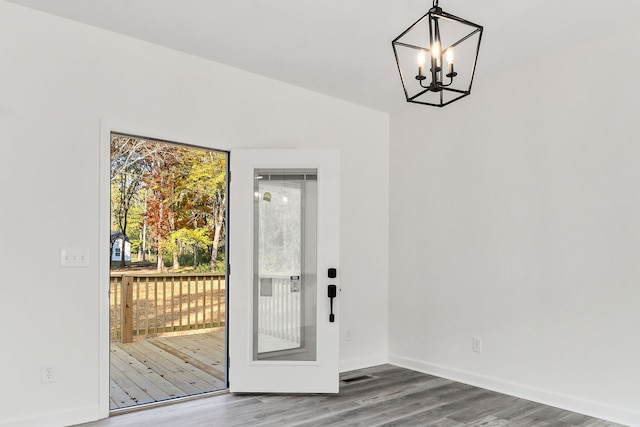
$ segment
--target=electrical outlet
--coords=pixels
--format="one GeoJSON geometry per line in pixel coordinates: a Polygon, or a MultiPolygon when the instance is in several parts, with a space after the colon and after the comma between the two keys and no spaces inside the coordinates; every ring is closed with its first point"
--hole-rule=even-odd
{"type": "Polygon", "coordinates": [[[346,332],[345,341],[351,341],[352,339],[352,335],[351,330],[347,330],[346,332]]]}
{"type": "Polygon", "coordinates": [[[55,365],[42,365],[41,368],[41,383],[45,384],[46,383],[53,383],[57,381],[57,370],[55,365]]]}
{"type": "Polygon", "coordinates": [[[475,335],[472,339],[472,349],[474,352],[481,353],[482,351],[482,338],[480,337],[475,337],[475,335]]]}

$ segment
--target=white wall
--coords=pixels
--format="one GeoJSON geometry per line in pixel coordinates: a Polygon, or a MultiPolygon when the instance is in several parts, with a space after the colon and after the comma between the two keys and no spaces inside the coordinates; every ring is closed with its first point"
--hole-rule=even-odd
{"type": "Polygon", "coordinates": [[[3,150],[0,160],[1,198],[4,204],[0,217],[4,244],[0,250],[3,342],[0,354],[0,425],[67,425],[97,418],[99,395],[98,289],[99,215],[99,135],[101,118],[175,136],[184,142],[226,150],[239,147],[338,148],[341,152],[341,285],[341,330],[351,330],[353,339],[340,347],[341,369],[349,369],[387,361],[388,167],[389,119],[387,115],[207,61],[0,1],[0,136],[3,150]],[[88,249],[92,260],[90,268],[59,268],[59,252],[62,247],[88,249]],[[40,383],[40,364],[57,364],[58,382],[44,385],[40,383]]]}
{"type": "Polygon", "coordinates": [[[471,97],[440,110],[410,105],[391,117],[390,361],[397,364],[629,424],[640,425],[640,331],[640,104],[636,78],[640,73],[640,57],[636,54],[640,30],[636,28],[493,76],[479,72],[471,97]],[[483,337],[485,349],[479,354],[471,351],[472,336],[483,337]]]}

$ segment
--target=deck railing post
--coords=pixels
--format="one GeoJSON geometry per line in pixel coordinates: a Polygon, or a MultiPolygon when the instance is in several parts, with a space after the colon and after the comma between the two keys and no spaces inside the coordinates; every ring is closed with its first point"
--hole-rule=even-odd
{"type": "Polygon", "coordinates": [[[133,277],[129,276],[123,276],[121,284],[122,287],[121,292],[121,313],[120,320],[121,332],[120,334],[122,343],[131,343],[133,340],[133,277]]]}

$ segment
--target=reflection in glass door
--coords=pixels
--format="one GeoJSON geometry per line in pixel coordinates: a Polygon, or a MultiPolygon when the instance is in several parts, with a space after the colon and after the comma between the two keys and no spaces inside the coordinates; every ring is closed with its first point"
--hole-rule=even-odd
{"type": "Polygon", "coordinates": [[[316,360],[316,319],[317,255],[316,251],[317,231],[317,169],[255,169],[254,174],[254,233],[253,360],[286,360],[309,361],[316,360]]]}

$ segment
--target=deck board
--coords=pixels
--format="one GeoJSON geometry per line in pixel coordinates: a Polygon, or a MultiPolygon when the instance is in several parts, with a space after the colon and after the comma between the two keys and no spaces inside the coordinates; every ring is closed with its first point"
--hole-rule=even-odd
{"type": "MultiPolygon", "coordinates": [[[[177,337],[169,341],[164,341],[163,343],[176,349],[180,350],[205,363],[212,363],[214,365],[222,365],[224,360],[224,336],[220,336],[212,335],[208,336],[198,335],[187,335],[177,337]],[[220,356],[212,360],[212,356],[220,356]],[[210,353],[212,348],[215,354],[210,353]]],[[[160,340],[149,340],[155,344],[160,340]]]]}
{"type": "Polygon", "coordinates": [[[110,380],[110,409],[129,406],[137,404],[122,388],[112,377],[110,380]]]}
{"type": "Polygon", "coordinates": [[[224,382],[225,374],[223,361],[225,357],[224,346],[224,329],[217,331],[171,337],[151,338],[126,344],[118,343],[111,343],[111,384],[110,409],[120,409],[137,405],[210,392],[227,388],[224,382]]]}
{"type": "Polygon", "coordinates": [[[124,391],[127,396],[120,400],[120,407],[154,402],[155,400],[151,397],[126,374],[116,367],[112,365],[110,371],[112,381],[120,387],[124,391]]]}
{"type": "Polygon", "coordinates": [[[150,343],[171,354],[187,363],[192,365],[212,376],[216,377],[220,380],[224,380],[224,373],[221,369],[218,362],[211,362],[211,358],[206,353],[208,349],[203,346],[196,351],[183,347],[179,344],[174,344],[157,341],[150,341],[150,343]]]}
{"type": "Polygon", "coordinates": [[[130,380],[134,382],[151,397],[156,401],[166,400],[181,394],[184,392],[159,375],[147,366],[130,355],[119,349],[112,351],[111,364],[127,375],[130,380]]]}

